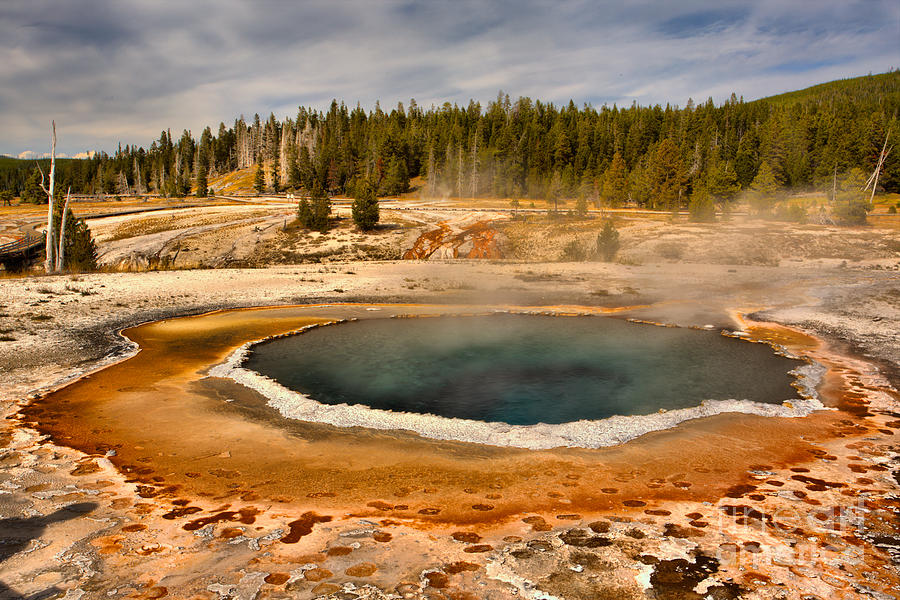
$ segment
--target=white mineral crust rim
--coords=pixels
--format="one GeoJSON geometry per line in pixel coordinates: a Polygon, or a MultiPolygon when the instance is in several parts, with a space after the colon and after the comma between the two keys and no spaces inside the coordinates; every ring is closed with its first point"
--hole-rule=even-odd
{"type": "MultiPolygon", "coordinates": [[[[209,369],[208,376],[228,378],[266,397],[268,405],[278,411],[284,418],[328,424],[341,427],[360,427],[383,430],[406,430],[428,438],[539,450],[561,447],[597,448],[618,445],[650,432],[672,428],[685,421],[725,413],[741,413],[772,417],[802,417],[826,408],[817,397],[815,389],[827,369],[812,361],[792,370],[799,398],[787,400],[780,405],[735,399],[702,401],[698,406],[643,415],[615,416],[599,420],[586,420],[557,424],[513,425],[502,423],[443,417],[437,415],[390,411],[359,405],[340,404],[332,405],[323,404],[306,395],[289,389],[272,379],[242,366],[253,346],[263,340],[244,343],[222,363],[209,369]]],[[[320,325],[312,325],[299,329],[295,334],[320,325]]]]}

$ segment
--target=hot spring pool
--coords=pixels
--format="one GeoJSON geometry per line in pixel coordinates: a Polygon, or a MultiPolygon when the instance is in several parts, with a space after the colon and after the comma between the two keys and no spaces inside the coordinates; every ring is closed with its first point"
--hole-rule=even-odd
{"type": "Polygon", "coordinates": [[[651,326],[598,316],[568,317],[502,314],[485,316],[363,320],[309,330],[302,334],[268,341],[254,346],[243,366],[325,405],[359,405],[396,413],[412,413],[520,426],[602,420],[615,416],[643,415],[696,407],[705,401],[738,401],[777,405],[798,395],[791,385],[796,379],[790,372],[806,363],[776,354],[768,345],[750,343],[709,331],[651,326]]]}

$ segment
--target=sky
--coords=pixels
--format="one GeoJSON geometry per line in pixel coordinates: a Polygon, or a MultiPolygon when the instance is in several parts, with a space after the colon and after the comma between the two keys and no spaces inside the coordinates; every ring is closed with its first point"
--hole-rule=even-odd
{"type": "Polygon", "coordinates": [[[57,120],[58,152],[71,155],[90,150],[114,151],[119,143],[147,146],[169,127],[176,138],[186,128],[198,137],[204,126],[231,125],[239,115],[294,116],[300,104],[326,110],[333,98],[371,109],[378,99],[385,110],[414,98],[420,106],[493,101],[499,92],[550,102],[600,105],[685,105],[688,100],[723,102],[733,92],[749,100],[832,80],[900,68],[900,2],[893,0],[628,1],[546,0],[309,0],[1,0],[0,13],[0,153],[49,152],[49,120],[57,120]]]}

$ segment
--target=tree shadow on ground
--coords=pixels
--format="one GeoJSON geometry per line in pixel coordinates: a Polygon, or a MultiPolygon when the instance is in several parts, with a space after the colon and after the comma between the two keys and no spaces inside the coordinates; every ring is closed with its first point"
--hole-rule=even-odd
{"type": "MultiPolygon", "coordinates": [[[[91,502],[82,502],[63,507],[50,514],[34,517],[15,517],[0,519],[0,563],[26,549],[32,541],[40,538],[51,524],[74,519],[89,513],[97,508],[98,504],[91,502]]],[[[63,591],[55,587],[27,596],[19,593],[0,582],[0,599],[40,600],[58,595],[63,591]]]]}

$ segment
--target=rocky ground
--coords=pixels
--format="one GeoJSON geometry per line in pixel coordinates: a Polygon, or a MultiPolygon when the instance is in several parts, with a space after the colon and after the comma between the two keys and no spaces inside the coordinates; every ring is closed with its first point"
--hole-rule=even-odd
{"type": "MultiPolygon", "coordinates": [[[[91,223],[105,253],[172,255],[178,239],[184,247],[178,257],[209,264],[230,251],[237,260],[309,261],[263,268],[126,272],[0,279],[0,405],[4,418],[0,431],[0,598],[288,598],[892,598],[900,593],[897,558],[900,410],[894,389],[900,382],[900,260],[896,230],[775,225],[749,221],[702,225],[615,216],[623,239],[619,263],[555,262],[574,238],[589,252],[598,222],[507,222],[503,214],[396,205],[377,243],[347,227],[320,237],[286,227],[284,207],[243,206],[170,219],[166,214],[91,223]],[[832,367],[825,388],[839,410],[816,417],[816,427],[791,422],[797,452],[790,459],[765,444],[766,432],[742,420],[727,423],[760,443],[716,436],[719,421],[689,425],[674,435],[719,443],[718,458],[680,457],[663,437],[643,437],[600,459],[587,451],[514,458],[543,465],[532,485],[506,477],[478,479],[471,492],[472,518],[440,521],[411,509],[468,500],[464,481],[448,486],[445,498],[432,498],[424,481],[421,490],[389,487],[357,506],[326,495],[274,502],[239,488],[227,499],[165,492],[166,484],[123,469],[115,452],[75,451],[81,441],[43,435],[16,415],[42,404],[39,396],[76,376],[119,359],[133,347],[116,332],[139,323],[224,308],[340,302],[629,307],[630,318],[680,325],[739,329],[814,357],[832,367]],[[487,222],[502,260],[453,260],[478,246],[459,234],[487,222]],[[392,259],[424,244],[439,241],[427,260],[355,261],[352,246],[375,245],[392,259]],[[527,485],[538,486],[529,510],[504,508],[527,485]],[[826,341],[821,345],[762,321],[781,322],[826,341]],[[659,452],[683,463],[660,474],[659,452]]],[[[491,462],[494,450],[460,443],[446,460],[491,462]]],[[[145,465],[152,467],[168,450],[148,447],[145,465]]],[[[429,453],[427,444],[403,439],[395,442],[429,453]]],[[[322,307],[315,314],[328,317],[338,310],[322,307]]],[[[48,428],[61,417],[41,416],[48,428]]]]}

